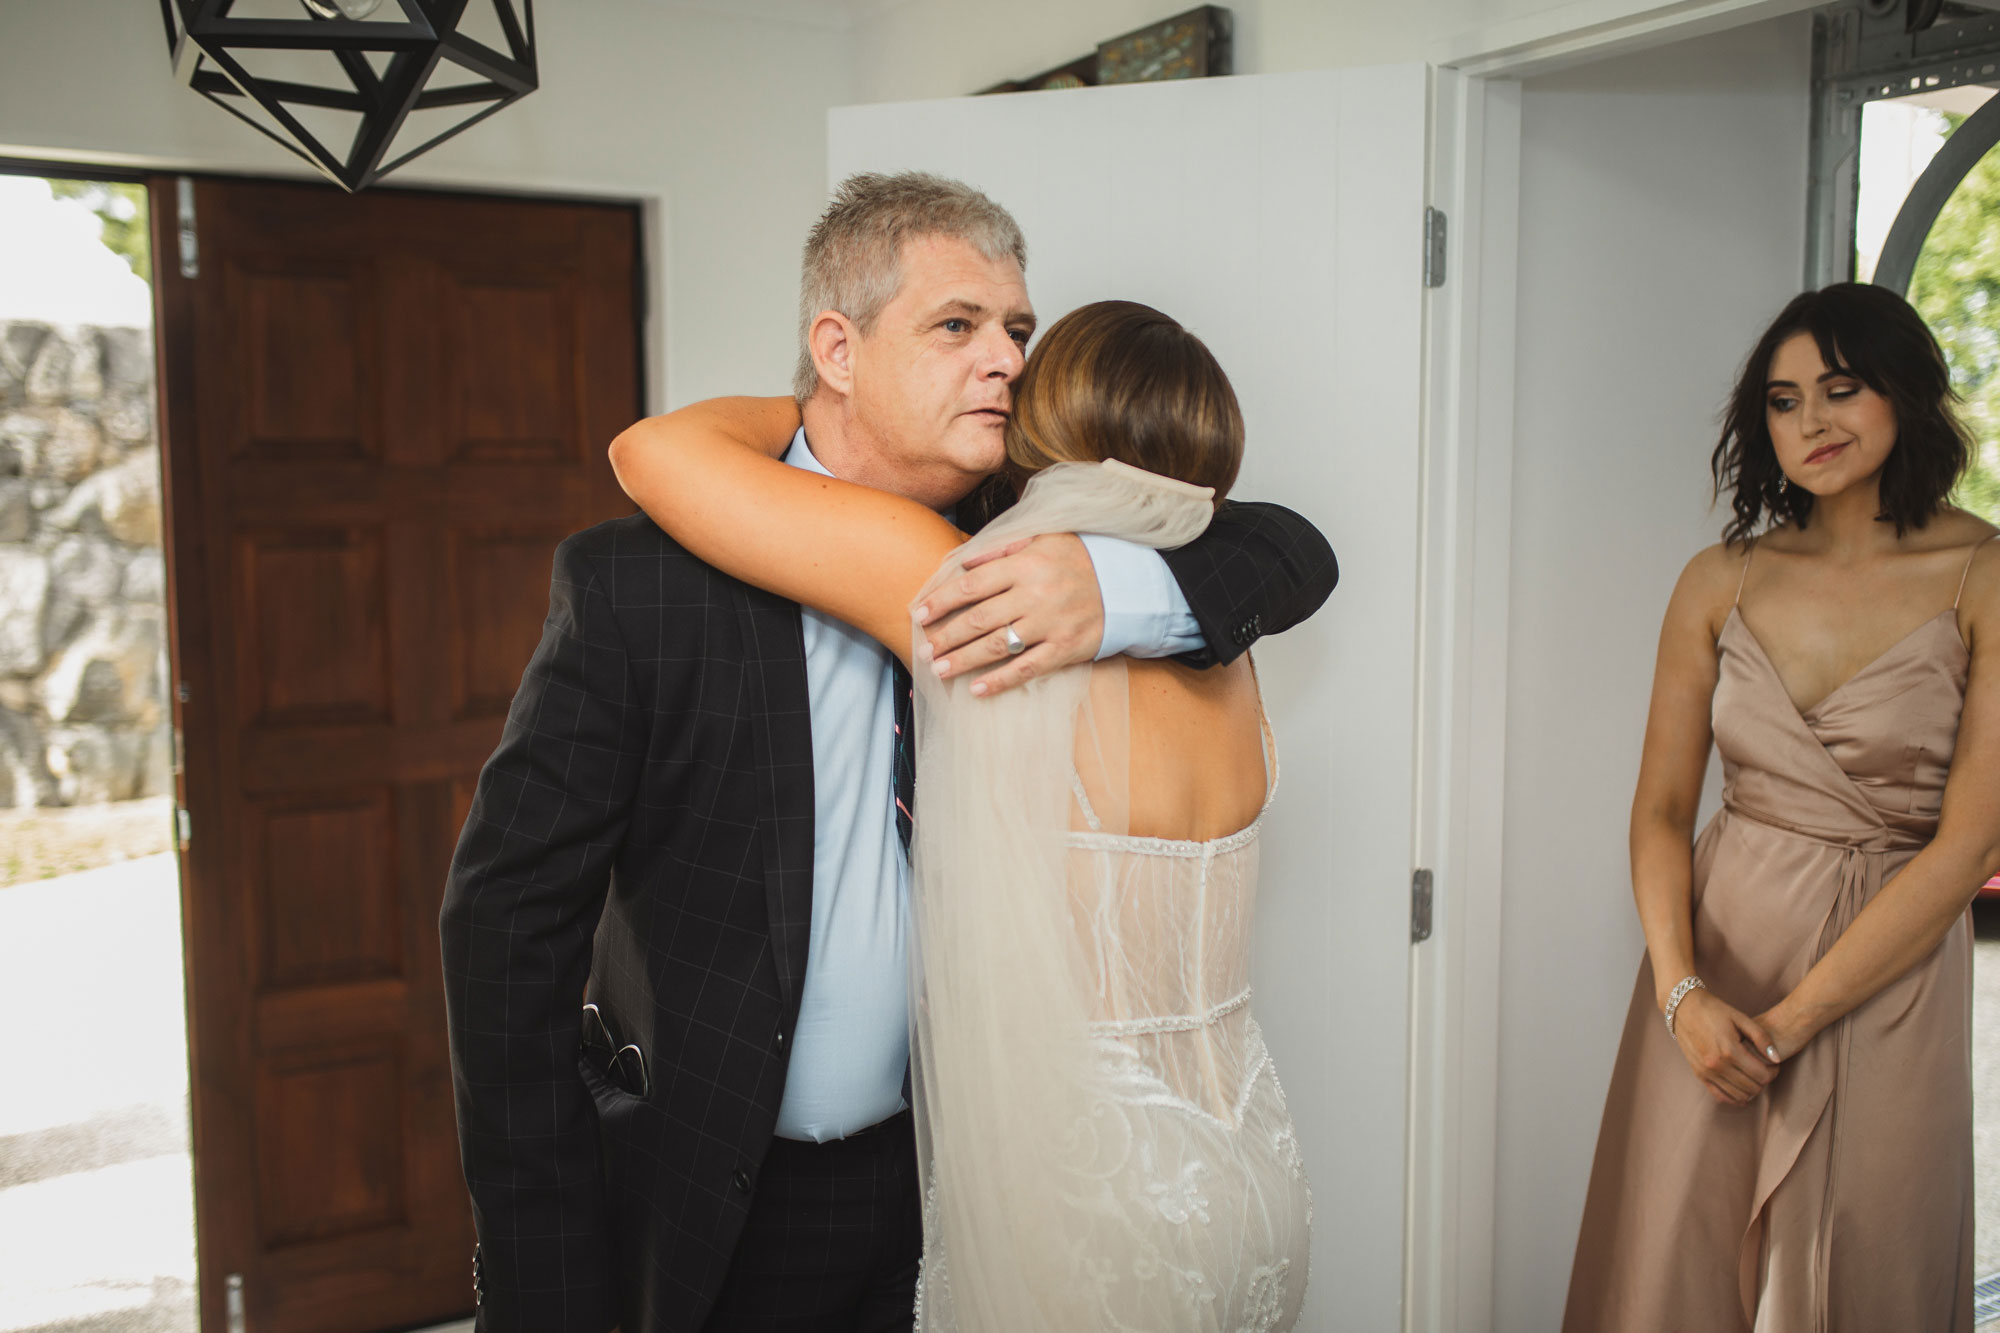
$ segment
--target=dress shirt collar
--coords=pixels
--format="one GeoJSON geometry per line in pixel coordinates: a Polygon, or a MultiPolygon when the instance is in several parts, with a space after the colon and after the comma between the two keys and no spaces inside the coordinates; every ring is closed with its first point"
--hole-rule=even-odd
{"type": "MultiPolygon", "coordinates": [[[[837,479],[841,479],[821,462],[811,448],[806,437],[805,430],[802,425],[795,434],[791,445],[784,456],[783,461],[792,466],[837,479]]],[[[947,521],[955,522],[956,505],[938,511],[947,521]]]]}

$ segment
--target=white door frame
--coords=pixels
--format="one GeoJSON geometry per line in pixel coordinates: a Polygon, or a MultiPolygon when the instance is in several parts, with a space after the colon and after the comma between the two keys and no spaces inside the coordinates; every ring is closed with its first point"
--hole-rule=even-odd
{"type": "Polygon", "coordinates": [[[1432,935],[1412,946],[1404,1329],[1417,1333],[1486,1329],[1490,1320],[1492,1280],[1509,565],[1511,548],[1514,336],[1520,129],[1518,84],[1440,69],[1434,73],[1430,131],[1432,204],[1447,215],[1446,274],[1427,301],[1421,584],[1414,866],[1433,871],[1432,935]]]}
{"type": "Polygon", "coordinates": [[[1426,307],[1415,823],[1412,865],[1433,871],[1432,935],[1411,947],[1403,1328],[1408,1333],[1490,1333],[1493,1314],[1503,844],[1506,760],[1518,228],[1520,211],[1521,78],[1810,9],[1814,0],[1682,0],[1629,13],[1631,0],[1574,0],[1538,15],[1477,30],[1434,51],[1428,143],[1429,202],[1448,216],[1446,282],[1429,293],[1426,307]]]}
{"type": "Polygon", "coordinates": [[[1635,12],[1631,0],[1571,0],[1530,15],[1473,29],[1447,40],[1431,53],[1431,62],[1466,76],[1515,80],[1650,47],[1684,40],[1815,7],[1819,0],[1683,0],[1649,5],[1635,12]]]}

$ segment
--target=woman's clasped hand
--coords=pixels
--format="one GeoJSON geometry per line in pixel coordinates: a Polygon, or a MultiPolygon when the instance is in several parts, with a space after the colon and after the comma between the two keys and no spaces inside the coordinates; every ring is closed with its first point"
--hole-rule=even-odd
{"type": "Polygon", "coordinates": [[[1693,1072],[1716,1101],[1731,1106],[1746,1107],[1777,1078],[1783,1066],[1765,1052],[1776,1049],[1771,1034],[1758,1022],[1704,988],[1692,990],[1682,999],[1675,1013],[1673,1036],[1693,1072]]]}

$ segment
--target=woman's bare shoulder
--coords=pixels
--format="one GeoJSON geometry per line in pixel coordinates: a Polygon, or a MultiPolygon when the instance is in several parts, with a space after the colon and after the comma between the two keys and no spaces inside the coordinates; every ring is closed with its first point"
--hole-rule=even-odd
{"type": "Polygon", "coordinates": [[[1214,706],[1255,706],[1257,701],[1255,673],[1247,654],[1226,665],[1198,669],[1172,659],[1127,659],[1127,675],[1135,711],[1143,698],[1148,707],[1178,708],[1196,700],[1214,706]]]}
{"type": "Polygon", "coordinates": [[[1986,520],[1967,515],[1975,521],[1966,531],[1967,544],[1972,546],[1957,598],[1962,633],[1976,651],[1982,638],[2000,640],[2000,540],[1993,539],[2000,529],[1986,520]]]}
{"type": "Polygon", "coordinates": [[[1739,577],[1756,544],[1765,539],[1759,538],[1752,542],[1739,543],[1717,542],[1695,553],[1684,566],[1682,580],[1691,585],[1703,587],[1726,584],[1732,595],[1739,577]]]}
{"type": "Polygon", "coordinates": [[[1938,521],[1941,535],[1948,544],[1971,546],[1990,542],[1995,535],[2000,533],[2000,527],[1983,516],[1955,507],[1946,510],[1938,521]]]}
{"type": "Polygon", "coordinates": [[[1754,552],[1754,543],[1733,544],[1724,542],[1704,548],[1688,560],[1678,580],[1668,610],[1668,622],[1689,626],[1700,623],[1712,638],[1718,634],[1737,598],[1754,552]]]}

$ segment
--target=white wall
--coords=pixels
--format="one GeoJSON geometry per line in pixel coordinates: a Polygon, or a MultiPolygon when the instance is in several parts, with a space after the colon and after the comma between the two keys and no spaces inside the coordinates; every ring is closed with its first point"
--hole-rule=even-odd
{"type": "MultiPolygon", "coordinates": [[[[794,358],[798,250],[825,197],[825,110],[852,101],[850,31],[840,8],[750,0],[696,4],[651,0],[566,0],[536,6],[542,85],[537,92],[391,177],[391,182],[606,195],[657,203],[654,291],[659,313],[651,346],[653,401],[678,403],[722,392],[784,392],[794,358]]],[[[0,153],[295,175],[303,164],[172,79],[158,7],[150,0],[6,0],[0,7],[0,153]]]]}
{"type": "Polygon", "coordinates": [[[1772,314],[1801,285],[1810,61],[1808,21],[1800,15],[1527,82],[1523,91],[1498,1112],[1494,1330],[1543,1333],[1558,1326],[1609,1071],[1643,947],[1630,896],[1625,837],[1660,617],[1682,563],[1719,536],[1723,513],[1708,509],[1707,460],[1736,365],[1772,314]]]}
{"type": "MultiPolygon", "coordinates": [[[[841,104],[957,95],[1076,57],[1105,38],[1186,9],[1185,0],[1013,0],[1000,11],[987,0],[564,0],[537,6],[543,87],[525,100],[399,172],[393,183],[617,196],[656,203],[651,391],[654,405],[673,405],[716,393],[782,389],[793,361],[797,250],[824,200],[825,110],[841,104]]],[[[0,154],[237,172],[299,174],[302,164],[171,79],[161,25],[153,0],[0,0],[0,154]]],[[[1404,0],[1235,0],[1237,71],[1259,73],[1447,58],[1572,28],[1593,32],[1626,17],[1686,11],[1690,0],[1404,0]]],[[[1701,10],[1808,3],[1804,0],[1699,0],[1701,10]]]]}
{"type": "MultiPolygon", "coordinates": [[[[1010,0],[1001,23],[990,0],[911,0],[879,8],[856,26],[856,95],[861,102],[922,99],[955,95],[1043,71],[1093,52],[1099,42],[1194,7],[1191,0],[1010,0]]],[[[1428,3],[1418,0],[1386,5],[1376,0],[1227,0],[1235,17],[1234,72],[1248,74],[1393,63],[1423,58],[1429,33],[1428,3]]]]}
{"type": "MultiPolygon", "coordinates": [[[[1615,34],[1698,21],[1729,21],[1728,15],[1805,8],[1811,0],[1399,0],[1224,0],[1235,18],[1234,71],[1243,75],[1426,60],[1445,65],[1495,52],[1537,47],[1569,34],[1568,46],[1624,38],[1615,34]]],[[[855,94],[860,102],[925,99],[956,95],[1046,70],[1092,52],[1100,41],[1193,8],[1194,0],[1011,0],[1002,10],[985,0],[856,0],[855,94]]]]}

